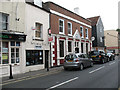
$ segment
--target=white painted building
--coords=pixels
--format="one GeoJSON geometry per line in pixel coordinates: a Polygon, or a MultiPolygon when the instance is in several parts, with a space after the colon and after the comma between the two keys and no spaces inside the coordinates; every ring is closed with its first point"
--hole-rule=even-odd
{"type": "Polygon", "coordinates": [[[1,27],[0,26],[1,33],[0,31],[0,36],[2,40],[0,40],[0,70],[2,70],[2,72],[0,74],[3,76],[8,76],[10,72],[10,68],[9,65],[12,65],[13,73],[13,74],[24,73],[30,71],[43,69],[45,68],[47,64],[46,63],[48,59],[49,61],[49,49],[50,51],[48,40],[49,19],[49,12],[43,9],[41,5],[43,3],[39,1],[40,5],[39,7],[36,3],[26,2],[24,1],[26,0],[22,0],[22,2],[17,2],[17,0],[12,0],[15,2],[9,1],[5,2],[1,2],[0,5],[3,8],[0,8],[0,21],[2,25],[0,25],[1,27]]]}

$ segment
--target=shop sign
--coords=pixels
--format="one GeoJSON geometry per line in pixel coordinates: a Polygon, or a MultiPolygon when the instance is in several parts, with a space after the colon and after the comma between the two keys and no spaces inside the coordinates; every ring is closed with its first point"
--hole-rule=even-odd
{"type": "Polygon", "coordinates": [[[0,34],[0,38],[4,40],[8,40],[21,41],[25,41],[26,39],[26,35],[14,34],[2,33],[0,34]]]}
{"type": "Polygon", "coordinates": [[[35,46],[35,49],[42,49],[42,46],[35,46]]]}

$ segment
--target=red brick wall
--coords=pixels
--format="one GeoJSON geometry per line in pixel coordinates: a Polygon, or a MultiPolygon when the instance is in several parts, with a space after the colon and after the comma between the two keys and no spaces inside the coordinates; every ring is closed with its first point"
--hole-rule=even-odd
{"type": "Polygon", "coordinates": [[[89,25],[91,25],[91,23],[87,20],[80,16],[64,8],[63,8],[60,6],[53,3],[49,3],[49,8],[52,10],[56,11],[65,15],[73,18],[85,23],[89,25]]]}
{"type": "Polygon", "coordinates": [[[91,34],[91,28],[89,28],[85,26],[82,25],[70,20],[64,18],[53,14],[51,14],[51,28],[52,34],[59,34],[59,19],[63,19],[64,20],[65,34],[66,35],[68,35],[68,27],[67,23],[70,22],[72,23],[72,32],[73,36],[74,34],[76,30],[76,28],[79,32],[80,34],[80,26],[83,26],[84,30],[84,38],[85,36],[85,28],[88,28],[88,35],[90,36],[88,36],[90,40],[91,34]]]}

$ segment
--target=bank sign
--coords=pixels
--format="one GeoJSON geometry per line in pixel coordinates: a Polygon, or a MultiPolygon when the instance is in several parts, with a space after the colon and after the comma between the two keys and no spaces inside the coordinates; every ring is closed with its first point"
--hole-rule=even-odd
{"type": "Polygon", "coordinates": [[[20,41],[25,41],[26,39],[26,35],[14,34],[2,33],[0,33],[0,39],[7,40],[20,41]]]}

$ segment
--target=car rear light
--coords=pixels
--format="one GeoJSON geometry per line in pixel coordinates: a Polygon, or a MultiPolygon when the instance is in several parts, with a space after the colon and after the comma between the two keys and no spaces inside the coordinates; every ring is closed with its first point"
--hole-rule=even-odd
{"type": "Polygon", "coordinates": [[[79,60],[75,60],[75,62],[79,62],[79,60]]]}
{"type": "Polygon", "coordinates": [[[101,58],[101,55],[99,55],[99,58],[101,58]]]}

